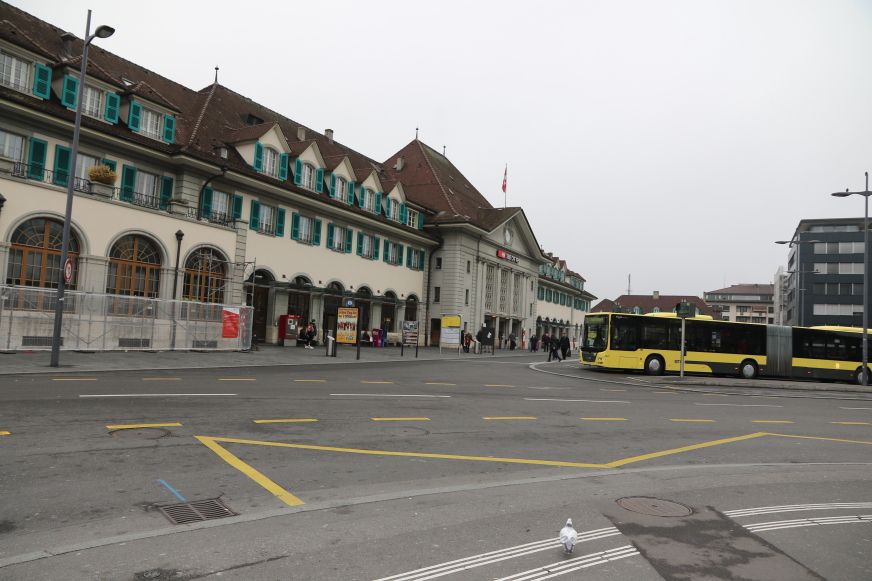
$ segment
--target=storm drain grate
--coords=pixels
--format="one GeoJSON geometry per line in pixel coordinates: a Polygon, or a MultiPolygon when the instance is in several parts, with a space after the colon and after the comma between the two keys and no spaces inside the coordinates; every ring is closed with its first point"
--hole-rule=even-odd
{"type": "Polygon", "coordinates": [[[693,513],[692,509],[682,504],[676,502],[660,499],[648,497],[626,497],[616,500],[617,504],[623,508],[630,511],[651,516],[664,517],[675,517],[688,516],[693,513]]]}
{"type": "Polygon", "coordinates": [[[156,507],[174,524],[184,524],[209,520],[213,520],[238,515],[218,499],[209,499],[205,500],[181,503],[170,505],[165,505],[156,507]]]}

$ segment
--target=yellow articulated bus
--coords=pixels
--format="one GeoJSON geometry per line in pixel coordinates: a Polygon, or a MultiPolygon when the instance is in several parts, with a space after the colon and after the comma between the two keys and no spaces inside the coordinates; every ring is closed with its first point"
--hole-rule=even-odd
{"type": "MultiPolygon", "coordinates": [[[[685,372],[738,376],[749,379],[761,376],[784,378],[805,378],[862,382],[862,330],[849,327],[797,327],[717,321],[706,315],[686,319],[686,347],[685,372]]],[[[672,313],[641,315],[610,313],[596,313],[585,316],[579,361],[585,367],[644,371],[649,376],[679,371],[681,321],[672,313]]]]}

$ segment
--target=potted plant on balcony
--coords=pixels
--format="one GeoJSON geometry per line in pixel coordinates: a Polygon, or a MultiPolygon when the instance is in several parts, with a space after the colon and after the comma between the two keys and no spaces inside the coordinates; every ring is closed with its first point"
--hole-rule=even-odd
{"type": "Polygon", "coordinates": [[[106,165],[97,165],[89,168],[88,172],[88,176],[91,183],[91,192],[102,197],[111,198],[113,193],[114,187],[117,177],[116,172],[106,165]]]}

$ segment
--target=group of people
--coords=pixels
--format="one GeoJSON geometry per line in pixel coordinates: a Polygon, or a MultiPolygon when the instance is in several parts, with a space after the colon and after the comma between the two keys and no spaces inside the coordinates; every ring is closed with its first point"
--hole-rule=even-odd
{"type": "Polygon", "coordinates": [[[570,355],[571,349],[571,344],[568,336],[564,333],[560,337],[552,336],[546,332],[540,337],[534,334],[530,340],[530,351],[535,352],[539,351],[541,345],[542,350],[548,353],[548,361],[555,359],[559,361],[565,360],[570,355]]]}

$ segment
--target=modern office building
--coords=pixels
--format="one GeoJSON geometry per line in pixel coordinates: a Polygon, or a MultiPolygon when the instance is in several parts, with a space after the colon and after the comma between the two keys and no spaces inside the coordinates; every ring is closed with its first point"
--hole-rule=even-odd
{"type": "Polygon", "coordinates": [[[704,301],[720,314],[720,319],[727,321],[771,324],[775,323],[774,290],[774,284],[737,284],[725,288],[704,292],[704,301]]]}

